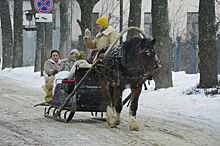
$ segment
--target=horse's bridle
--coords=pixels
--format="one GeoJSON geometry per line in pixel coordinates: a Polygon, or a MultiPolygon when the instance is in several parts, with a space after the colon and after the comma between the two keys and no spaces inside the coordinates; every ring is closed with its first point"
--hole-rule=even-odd
{"type": "MultiPolygon", "coordinates": [[[[142,68],[143,68],[145,74],[148,76],[147,71],[144,66],[143,58],[142,58],[141,54],[145,52],[147,52],[145,51],[149,49],[147,48],[148,49],[144,49],[142,50],[140,46],[139,48],[139,56],[142,68]]],[[[154,54],[154,58],[156,62],[156,67],[153,69],[157,70],[161,67],[160,63],[158,62],[160,62],[156,53],[154,54]]]]}
{"type": "Polygon", "coordinates": [[[139,54],[141,65],[144,71],[145,74],[146,72],[146,70],[144,66],[142,56],[140,55],[144,52],[141,50],[141,46],[139,49],[139,54]]]}

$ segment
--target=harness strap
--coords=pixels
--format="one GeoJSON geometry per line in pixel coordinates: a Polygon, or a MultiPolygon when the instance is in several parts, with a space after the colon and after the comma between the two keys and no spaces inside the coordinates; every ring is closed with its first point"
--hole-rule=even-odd
{"type": "MultiPolygon", "coordinates": [[[[142,53],[143,53],[141,50],[141,48],[139,48],[139,54],[142,67],[143,68],[145,73],[146,73],[146,70],[144,66],[143,61],[141,54],[142,53]]],[[[143,82],[144,84],[145,90],[148,90],[147,86],[145,82],[143,82]]],[[[149,83],[149,82],[148,81],[148,83],[149,83]]]]}
{"type": "Polygon", "coordinates": [[[146,70],[144,66],[143,61],[141,54],[141,48],[139,48],[139,55],[142,67],[144,71],[145,74],[146,72],[146,70]]]}

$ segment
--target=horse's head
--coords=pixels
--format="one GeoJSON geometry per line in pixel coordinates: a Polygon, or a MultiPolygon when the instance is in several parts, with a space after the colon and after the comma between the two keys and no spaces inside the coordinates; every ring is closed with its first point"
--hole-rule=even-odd
{"type": "Polygon", "coordinates": [[[140,63],[142,68],[147,76],[153,76],[156,70],[160,68],[159,61],[157,56],[153,47],[155,45],[156,41],[156,39],[151,40],[145,39],[143,39],[140,41],[140,45],[138,47],[138,51],[140,63]]]}

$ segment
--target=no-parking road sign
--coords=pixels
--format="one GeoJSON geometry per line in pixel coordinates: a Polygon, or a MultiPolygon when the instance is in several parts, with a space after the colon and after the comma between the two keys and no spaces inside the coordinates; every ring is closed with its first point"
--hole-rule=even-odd
{"type": "Polygon", "coordinates": [[[35,0],[35,7],[38,12],[45,13],[49,12],[52,8],[53,4],[52,0],[35,0]]]}

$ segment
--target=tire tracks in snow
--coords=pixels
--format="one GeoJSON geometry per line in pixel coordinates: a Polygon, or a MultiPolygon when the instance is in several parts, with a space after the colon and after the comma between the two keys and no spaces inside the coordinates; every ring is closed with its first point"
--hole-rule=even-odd
{"type": "MultiPolygon", "coordinates": [[[[1,131],[4,131],[4,134],[1,136],[4,140],[6,138],[12,137],[16,144],[17,145],[43,145],[47,143],[42,142],[42,140],[36,137],[40,137],[38,135],[34,135],[31,131],[23,129],[22,127],[12,123],[10,123],[6,121],[0,120],[0,126],[1,131]]],[[[10,140],[9,139],[8,143],[13,143],[12,145],[14,145],[15,144],[10,140]]],[[[2,141],[4,142],[3,139],[2,141]]]]}

